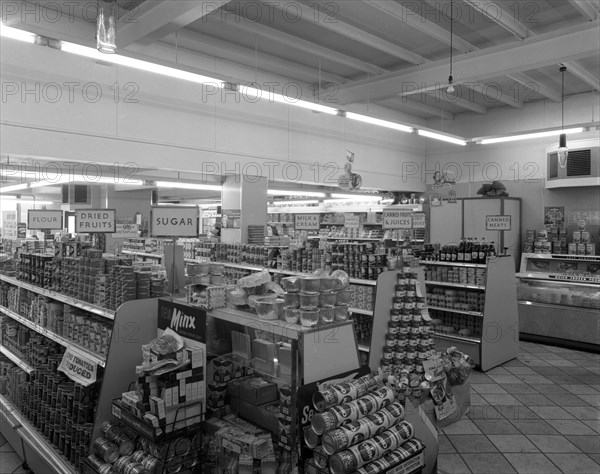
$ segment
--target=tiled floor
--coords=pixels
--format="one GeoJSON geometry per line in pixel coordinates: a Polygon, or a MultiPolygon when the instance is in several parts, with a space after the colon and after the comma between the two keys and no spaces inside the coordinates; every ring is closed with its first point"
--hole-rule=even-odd
{"type": "Polygon", "coordinates": [[[26,474],[31,472],[22,468],[22,461],[18,456],[12,449],[4,437],[0,433],[0,474],[26,474]]]}
{"type": "Polygon", "coordinates": [[[438,465],[440,472],[451,474],[600,474],[600,355],[521,341],[519,358],[484,373],[475,371],[470,375],[471,393],[471,412],[459,421],[445,428],[440,434],[440,450],[438,465]]]}

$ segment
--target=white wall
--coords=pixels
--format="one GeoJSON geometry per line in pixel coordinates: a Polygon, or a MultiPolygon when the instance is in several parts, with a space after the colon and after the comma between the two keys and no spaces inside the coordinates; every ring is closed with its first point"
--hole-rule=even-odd
{"type": "Polygon", "coordinates": [[[208,90],[196,84],[121,67],[97,63],[91,60],[45,47],[35,46],[4,39],[1,43],[2,76],[1,153],[3,158],[9,155],[107,163],[137,162],[140,167],[193,172],[245,172],[293,182],[335,184],[345,161],[345,149],[351,149],[356,155],[354,170],[362,175],[364,187],[411,191],[424,191],[424,185],[418,178],[402,179],[403,163],[414,162],[422,166],[425,158],[423,145],[426,140],[420,137],[276,103],[248,103],[233,92],[210,95],[208,90]],[[97,83],[102,85],[101,98],[96,101],[97,83]],[[59,90],[51,82],[61,85],[59,90]],[[115,97],[115,88],[121,92],[115,97]],[[70,87],[66,82],[77,83],[70,87]]]}

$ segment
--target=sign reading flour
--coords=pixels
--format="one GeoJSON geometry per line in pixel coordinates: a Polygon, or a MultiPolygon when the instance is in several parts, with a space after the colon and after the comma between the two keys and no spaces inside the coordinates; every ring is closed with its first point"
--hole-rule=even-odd
{"type": "Polygon", "coordinates": [[[198,208],[194,207],[162,207],[153,207],[151,210],[151,230],[150,235],[153,237],[198,237],[198,208]]]}
{"type": "Polygon", "coordinates": [[[27,227],[31,230],[63,230],[63,210],[36,210],[30,209],[28,212],[28,220],[27,227]]]}
{"type": "Polygon", "coordinates": [[[116,229],[116,211],[113,209],[86,209],[84,210],[75,210],[75,233],[114,233],[116,229]]]}
{"type": "Polygon", "coordinates": [[[511,230],[511,215],[506,216],[498,215],[486,215],[486,230],[496,231],[500,231],[511,230]]]}

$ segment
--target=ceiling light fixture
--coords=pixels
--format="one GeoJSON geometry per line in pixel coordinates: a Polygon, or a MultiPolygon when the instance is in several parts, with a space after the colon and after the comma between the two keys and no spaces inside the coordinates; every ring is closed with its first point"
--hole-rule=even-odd
{"type": "Polygon", "coordinates": [[[346,112],[346,118],[376,125],[397,130],[403,132],[412,133],[414,129],[412,127],[396,123],[367,116],[350,112],[346,112]]]}
{"type": "Polygon", "coordinates": [[[288,196],[310,197],[323,198],[327,196],[324,192],[320,192],[297,190],[287,190],[269,189],[267,192],[268,195],[275,196],[288,196]]]}
{"type": "Polygon", "coordinates": [[[0,36],[17,40],[33,44],[36,42],[36,35],[32,33],[22,30],[6,26],[0,22],[0,36]]]}
{"type": "Polygon", "coordinates": [[[194,183],[171,182],[169,181],[156,181],[155,184],[158,187],[164,187],[180,189],[202,190],[219,191],[223,190],[221,185],[198,184],[194,183]]]}
{"type": "Polygon", "coordinates": [[[458,138],[421,129],[418,129],[417,132],[418,135],[455,144],[463,146],[466,146],[467,142],[465,140],[458,138]]]}
{"type": "Polygon", "coordinates": [[[1,193],[12,192],[22,190],[29,188],[29,184],[27,183],[20,183],[20,184],[5,186],[1,187],[0,190],[1,193]]]}
{"type": "Polygon", "coordinates": [[[559,137],[559,147],[557,151],[557,155],[559,164],[561,168],[565,168],[567,164],[568,154],[566,135],[564,132],[564,77],[567,67],[561,65],[560,69],[561,75],[561,133],[559,137]]]}
{"type": "Polygon", "coordinates": [[[19,198],[15,196],[2,196],[1,195],[0,200],[5,201],[7,201],[11,203],[29,203],[37,205],[50,205],[55,203],[52,201],[43,201],[32,199],[23,199],[23,197],[19,198]]]}
{"type": "Polygon", "coordinates": [[[116,37],[116,27],[115,10],[118,6],[115,0],[98,0],[97,5],[97,12],[98,10],[96,35],[97,49],[100,53],[107,54],[114,54],[117,52],[116,37]]]}
{"type": "Polygon", "coordinates": [[[373,195],[349,194],[332,193],[331,198],[335,199],[346,200],[350,200],[359,202],[374,201],[379,201],[383,198],[381,196],[373,195]]]}
{"type": "Polygon", "coordinates": [[[449,85],[447,89],[447,93],[454,94],[455,90],[453,83],[453,74],[452,76],[453,70],[453,0],[451,0],[450,5],[450,72],[448,82],[449,85]]]}
{"type": "Polygon", "coordinates": [[[499,143],[522,140],[539,138],[571,134],[581,133],[585,131],[585,127],[577,127],[569,129],[558,129],[517,135],[513,135],[502,137],[479,139],[474,139],[475,142],[483,145],[499,143]]]}
{"type": "Polygon", "coordinates": [[[270,101],[291,105],[311,110],[316,112],[320,112],[332,115],[337,115],[338,111],[337,109],[319,104],[290,97],[275,93],[271,91],[259,89],[243,85],[239,85],[237,89],[240,94],[252,99],[266,99],[270,101]]]}
{"type": "Polygon", "coordinates": [[[274,206],[291,206],[302,205],[319,204],[319,200],[283,200],[279,201],[273,201],[272,204],[274,206]]]}

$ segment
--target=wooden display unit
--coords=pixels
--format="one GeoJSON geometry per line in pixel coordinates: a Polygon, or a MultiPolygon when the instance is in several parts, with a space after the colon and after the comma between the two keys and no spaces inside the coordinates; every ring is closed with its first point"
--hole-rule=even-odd
{"type": "MultiPolygon", "coordinates": [[[[466,336],[436,332],[434,337],[436,350],[443,350],[452,346],[472,357],[482,371],[486,371],[507,361],[516,358],[518,354],[519,326],[516,285],[514,270],[514,262],[512,256],[503,256],[491,259],[487,265],[447,262],[421,261],[422,265],[441,265],[455,267],[474,267],[486,269],[485,285],[476,285],[425,280],[421,281],[426,289],[427,303],[431,317],[436,320],[436,313],[443,312],[454,314],[465,318],[481,328],[481,334],[466,336]],[[483,312],[467,311],[430,305],[432,288],[443,288],[462,289],[481,292],[485,295],[483,312]],[[475,317],[480,321],[470,321],[475,317]]],[[[423,269],[418,274],[423,277],[423,269]]]]}

